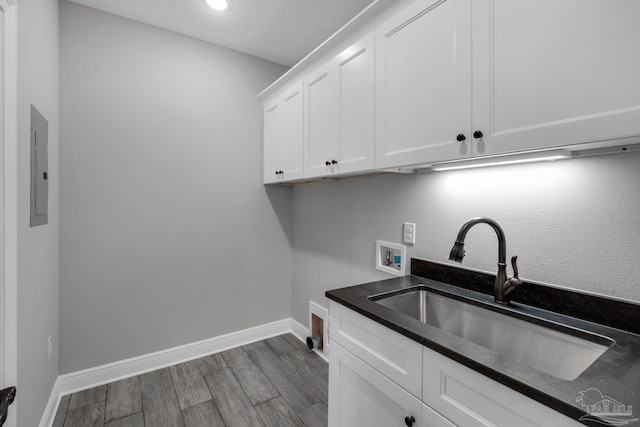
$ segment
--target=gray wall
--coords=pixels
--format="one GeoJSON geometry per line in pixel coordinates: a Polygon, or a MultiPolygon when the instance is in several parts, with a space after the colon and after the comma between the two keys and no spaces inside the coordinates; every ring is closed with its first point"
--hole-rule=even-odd
{"type": "MultiPolygon", "coordinates": [[[[295,186],[293,193],[293,317],[306,325],[308,300],[327,306],[324,290],[390,277],[374,268],[375,240],[380,239],[401,244],[403,221],[416,222],[417,243],[408,249],[408,256],[448,263],[448,255],[461,225],[473,216],[488,216],[497,220],[506,232],[508,257],[517,254],[521,278],[637,301],[640,301],[640,205],[640,152],[525,165],[393,177],[359,178],[334,182],[324,182],[295,186]]],[[[496,273],[497,240],[491,228],[481,224],[470,230],[465,243],[466,256],[461,266],[496,273]]]]}
{"type": "Polygon", "coordinates": [[[18,385],[18,418],[20,426],[33,426],[38,425],[58,373],[58,191],[59,186],[58,151],[59,118],[58,65],[58,0],[32,0],[18,2],[18,159],[18,385]],[[33,228],[29,226],[30,209],[30,107],[33,103],[49,122],[49,207],[48,224],[33,228]],[[50,334],[54,336],[54,346],[51,361],[47,356],[47,339],[50,334]]]}
{"type": "Polygon", "coordinates": [[[60,20],[61,102],[60,328],[61,332],[60,374],[67,373],[212,337],[289,317],[291,304],[291,190],[287,188],[265,188],[262,184],[262,108],[254,96],[286,71],[285,67],[64,1],[60,20]]]}

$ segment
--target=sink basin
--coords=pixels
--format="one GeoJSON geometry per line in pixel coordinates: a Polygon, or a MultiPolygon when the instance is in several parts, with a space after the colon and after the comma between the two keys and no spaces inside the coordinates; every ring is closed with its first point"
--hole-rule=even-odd
{"type": "Polygon", "coordinates": [[[369,299],[393,310],[401,312],[448,333],[459,337],[530,367],[564,380],[574,380],[608,349],[615,342],[609,338],[584,331],[554,324],[554,329],[487,309],[430,291],[424,285],[406,289],[402,291],[372,296],[369,299]]]}

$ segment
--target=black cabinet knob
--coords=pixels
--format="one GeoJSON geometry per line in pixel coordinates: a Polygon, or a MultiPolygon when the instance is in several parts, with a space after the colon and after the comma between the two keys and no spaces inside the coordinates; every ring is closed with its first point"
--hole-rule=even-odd
{"type": "Polygon", "coordinates": [[[336,164],[338,163],[335,159],[330,162],[335,165],[336,164]]]}
{"type": "Polygon", "coordinates": [[[461,133],[456,136],[456,140],[459,142],[465,141],[466,139],[465,135],[461,133]]]}
{"type": "Polygon", "coordinates": [[[483,132],[479,130],[476,130],[473,135],[473,136],[475,139],[479,139],[483,137],[483,132]]]}
{"type": "Polygon", "coordinates": [[[413,416],[409,416],[405,417],[405,424],[409,427],[411,427],[416,420],[415,419],[413,416]]]}
{"type": "Polygon", "coordinates": [[[325,163],[326,166],[330,166],[331,164],[331,162],[327,160],[325,163]]]}

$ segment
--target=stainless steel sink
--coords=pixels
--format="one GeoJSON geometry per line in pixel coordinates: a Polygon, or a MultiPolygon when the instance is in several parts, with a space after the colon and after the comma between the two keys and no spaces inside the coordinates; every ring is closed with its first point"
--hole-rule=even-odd
{"type": "Polygon", "coordinates": [[[564,380],[574,380],[615,342],[606,337],[579,330],[573,330],[574,334],[554,329],[497,312],[435,293],[420,287],[414,287],[400,293],[396,292],[373,296],[368,299],[393,310],[398,311],[433,326],[523,364],[564,380]]]}

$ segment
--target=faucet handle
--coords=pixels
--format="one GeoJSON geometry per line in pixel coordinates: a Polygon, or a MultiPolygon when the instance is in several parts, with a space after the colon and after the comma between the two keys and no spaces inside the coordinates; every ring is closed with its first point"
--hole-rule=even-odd
{"type": "Polygon", "coordinates": [[[519,280],[519,277],[517,263],[517,254],[516,256],[512,256],[511,261],[512,266],[514,274],[513,278],[515,278],[519,280]]]}
{"type": "Polygon", "coordinates": [[[511,261],[512,266],[514,274],[512,278],[507,280],[505,284],[507,288],[516,288],[523,283],[519,276],[517,264],[517,256],[512,256],[511,261]]]}

